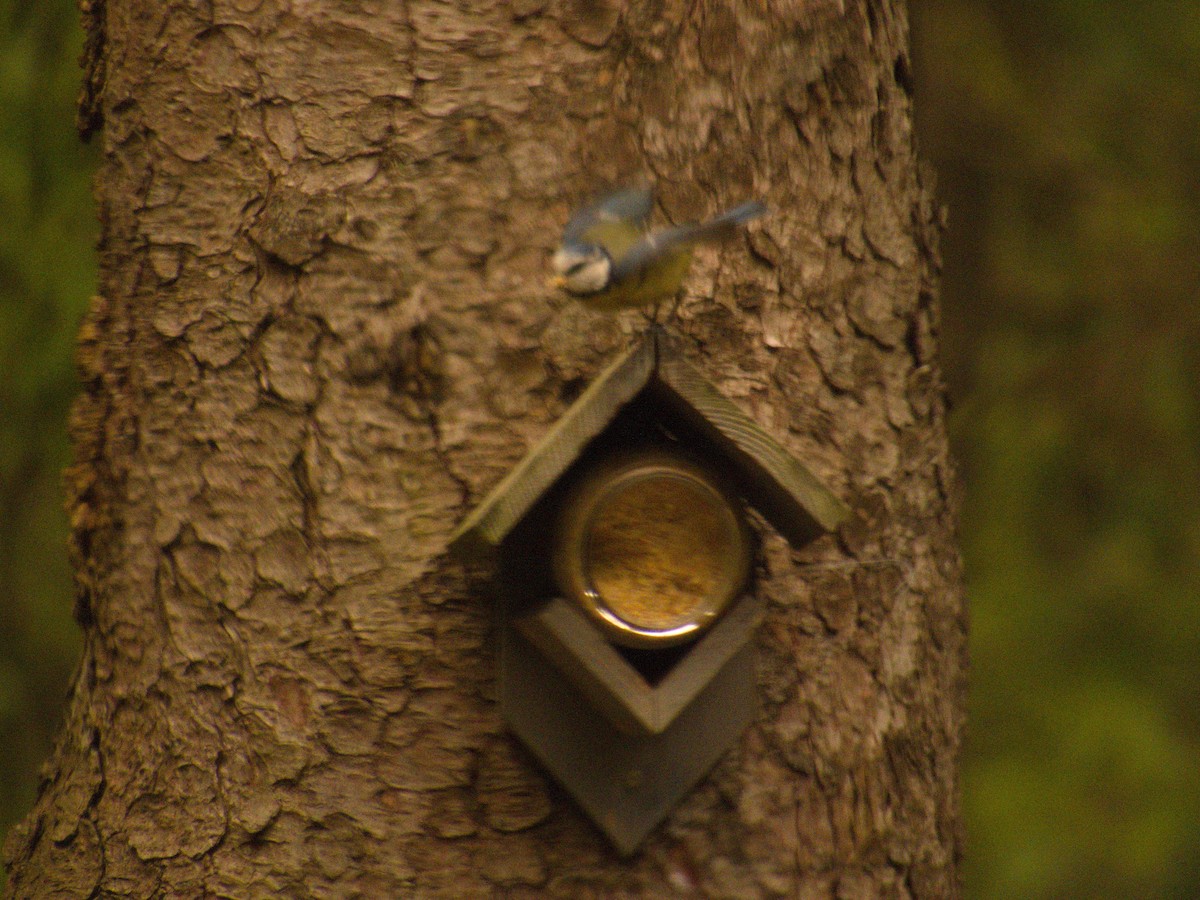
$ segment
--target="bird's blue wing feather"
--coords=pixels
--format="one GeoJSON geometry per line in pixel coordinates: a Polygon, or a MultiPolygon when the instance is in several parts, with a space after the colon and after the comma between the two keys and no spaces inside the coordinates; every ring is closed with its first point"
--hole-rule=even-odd
{"type": "Polygon", "coordinates": [[[579,243],[587,231],[598,224],[608,222],[628,223],[639,230],[644,230],[649,220],[653,205],[653,194],[648,188],[627,188],[612,193],[575,213],[564,228],[563,243],[579,243]]]}
{"type": "Polygon", "coordinates": [[[719,239],[730,235],[737,227],[766,213],[767,209],[760,201],[750,201],[727,211],[704,223],[695,223],[671,228],[646,236],[639,240],[626,252],[615,258],[610,280],[617,282],[643,271],[659,259],[683,246],[707,240],[719,239]]]}
{"type": "Polygon", "coordinates": [[[682,245],[691,242],[698,226],[691,225],[672,228],[646,236],[633,245],[628,251],[614,260],[610,278],[614,284],[634,276],[651,266],[654,262],[682,245]]]}

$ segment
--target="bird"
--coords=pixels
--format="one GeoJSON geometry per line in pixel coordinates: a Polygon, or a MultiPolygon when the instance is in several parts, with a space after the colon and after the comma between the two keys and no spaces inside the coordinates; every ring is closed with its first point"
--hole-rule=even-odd
{"type": "Polygon", "coordinates": [[[677,295],[689,266],[694,246],[699,242],[717,240],[731,235],[742,225],[767,213],[766,205],[758,201],[745,202],[705,222],[688,224],[650,232],[649,223],[654,198],[650,188],[622,188],[577,211],[569,220],[551,263],[555,273],[550,280],[551,286],[562,289],[593,310],[605,312],[652,306],[677,295]]]}

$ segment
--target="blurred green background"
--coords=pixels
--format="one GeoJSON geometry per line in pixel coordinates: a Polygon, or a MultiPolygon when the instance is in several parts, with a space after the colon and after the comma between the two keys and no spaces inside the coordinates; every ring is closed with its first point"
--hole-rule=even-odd
{"type": "MultiPolygon", "coordinates": [[[[944,356],[954,404],[951,426],[967,489],[962,536],[972,608],[972,694],[963,792],[968,828],[968,895],[973,898],[1195,898],[1200,892],[1200,3],[1082,3],[1064,0],[913,0],[919,138],[951,213],[944,241],[944,356]]],[[[79,145],[72,130],[81,38],[70,0],[0,0],[0,755],[0,830],[28,810],[78,651],[65,553],[60,473],[67,459],[64,422],[74,383],[71,358],[74,330],[95,284],[95,227],[89,189],[95,149],[79,145]]]]}
{"type": "Polygon", "coordinates": [[[96,161],[95,148],[82,146],[74,130],[74,105],[82,78],[77,63],[83,44],[75,8],[71,0],[0,0],[0,833],[4,831],[31,806],[38,771],[54,735],[81,641],[71,616],[72,592],[67,565],[61,472],[68,461],[65,417],[76,386],[72,357],[76,327],[96,283],[95,239],[98,232],[89,183],[96,161]]]}
{"type": "Polygon", "coordinates": [[[939,170],[940,197],[951,209],[943,246],[944,356],[953,400],[952,437],[967,489],[962,535],[972,615],[972,682],[964,781],[970,897],[982,898],[1200,898],[1200,4],[1183,2],[1085,3],[1069,0],[913,0],[919,135],[924,154],[939,170]]]}

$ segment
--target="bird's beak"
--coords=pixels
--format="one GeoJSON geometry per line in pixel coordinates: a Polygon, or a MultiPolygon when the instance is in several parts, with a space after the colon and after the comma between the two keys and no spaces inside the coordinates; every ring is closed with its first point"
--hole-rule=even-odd
{"type": "Polygon", "coordinates": [[[561,290],[565,288],[566,284],[566,278],[561,275],[551,275],[546,280],[546,286],[552,288],[561,290]]]}

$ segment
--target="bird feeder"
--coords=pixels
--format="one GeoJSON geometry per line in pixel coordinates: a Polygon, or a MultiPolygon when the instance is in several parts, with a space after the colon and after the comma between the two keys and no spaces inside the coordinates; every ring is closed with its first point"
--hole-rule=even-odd
{"type": "Polygon", "coordinates": [[[728,749],[756,714],[753,634],[764,613],[750,577],[755,538],[746,521],[749,508],[797,548],[837,526],[848,510],[807,468],[704,379],[657,328],[611,365],[588,387],[548,433],[461,524],[450,545],[462,557],[490,560],[501,588],[500,701],[508,725],[583,808],[622,854],[629,854],[728,749]]]}

